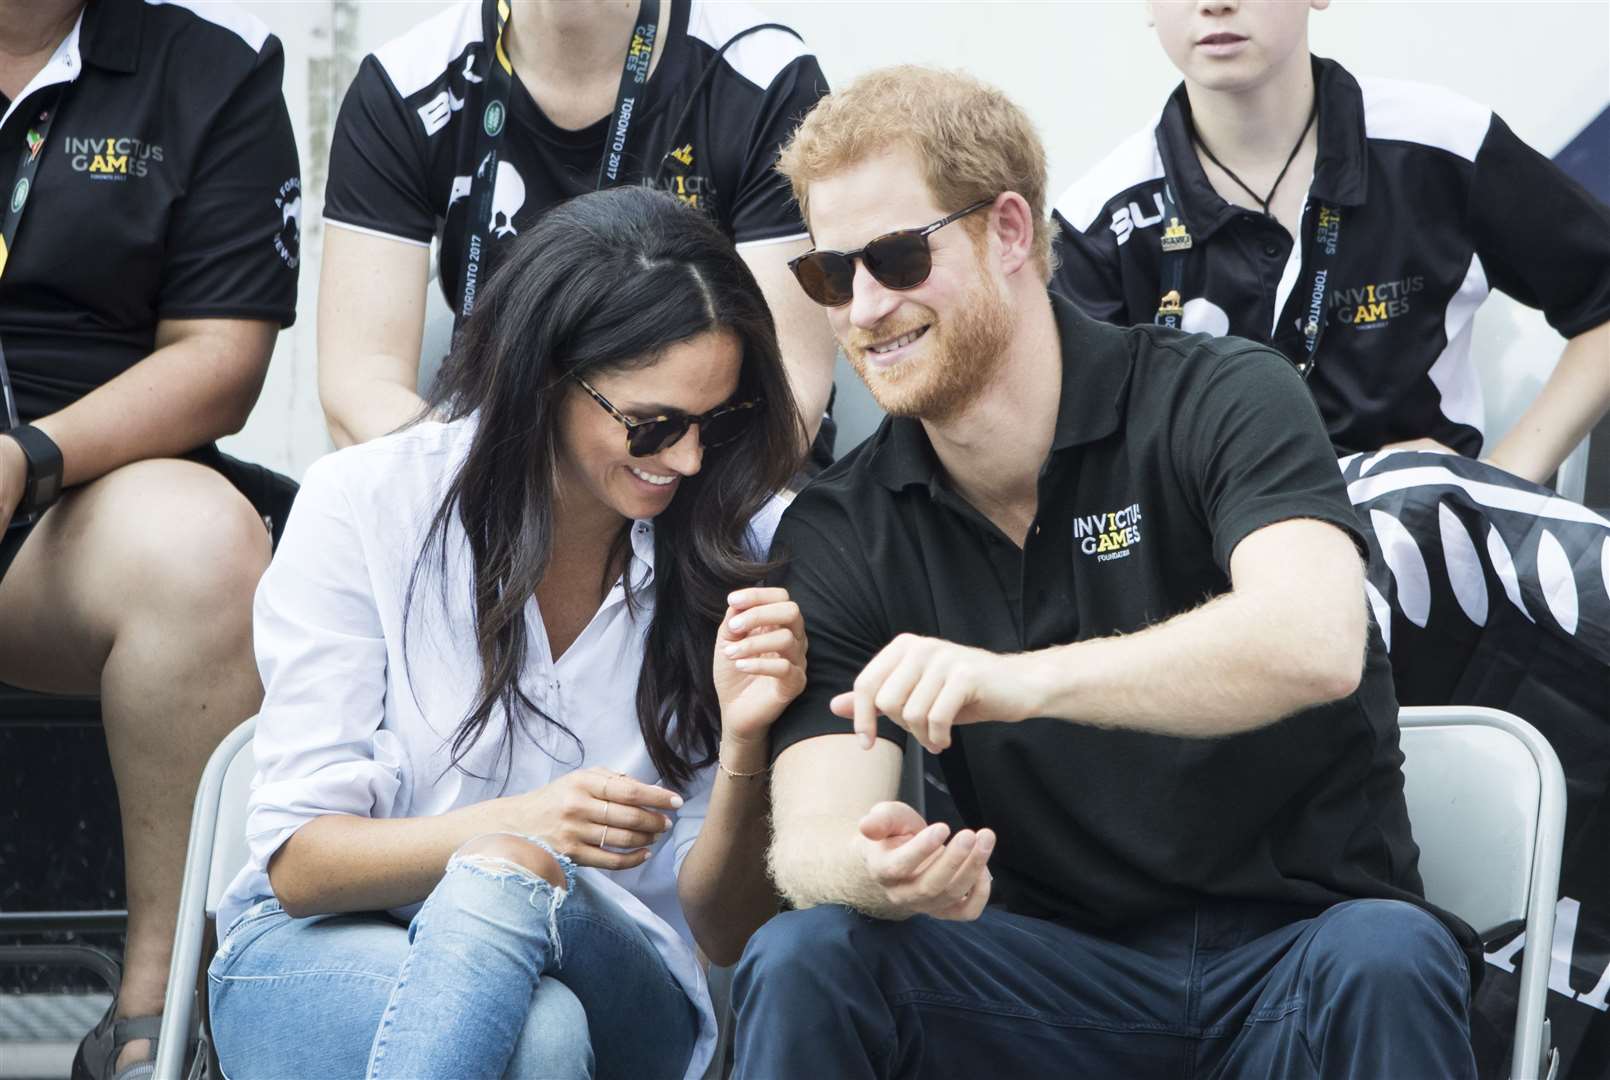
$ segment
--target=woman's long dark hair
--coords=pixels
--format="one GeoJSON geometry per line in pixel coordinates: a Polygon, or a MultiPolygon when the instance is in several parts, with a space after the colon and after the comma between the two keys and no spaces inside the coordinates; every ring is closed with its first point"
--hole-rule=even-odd
{"type": "MultiPolygon", "coordinates": [[[[717,328],[732,332],[743,349],[738,400],[760,397],[765,404],[737,441],[705,455],[700,473],[685,479],[655,526],[655,601],[636,696],[639,727],[661,778],[680,788],[718,752],[720,719],[711,670],[716,631],[731,590],[758,582],[767,568],[746,551],[745,534],[750,518],[789,480],[804,450],[805,432],[782,365],[772,317],[754,278],[728,240],[704,214],[647,187],[624,187],[580,196],[549,210],[512,243],[458,335],[430,396],[433,410],[454,420],[475,414],[477,425],[469,451],[433,518],[409,584],[404,618],[433,545],[446,567],[446,529],[456,514],[469,543],[480,680],[473,705],[453,734],[451,767],[457,767],[499,709],[505,714],[504,753],[533,719],[574,735],[560,718],[546,715],[519,684],[530,647],[524,611],[549,565],[555,530],[559,406],[577,373],[601,373],[651,366],[667,347],[717,328]]],[[[618,568],[629,547],[625,521],[608,564],[618,568]]]]}

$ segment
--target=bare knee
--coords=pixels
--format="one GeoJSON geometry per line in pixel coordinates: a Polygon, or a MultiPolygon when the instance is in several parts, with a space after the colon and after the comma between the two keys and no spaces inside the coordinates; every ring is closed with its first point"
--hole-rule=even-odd
{"type": "Polygon", "coordinates": [[[216,611],[224,607],[243,611],[249,620],[251,599],[270,558],[270,544],[266,526],[251,504],[223,476],[197,465],[178,473],[171,469],[163,484],[164,491],[142,538],[144,546],[138,553],[155,583],[160,583],[170,601],[197,611],[216,611]]]}
{"type": "Polygon", "coordinates": [[[215,644],[249,631],[251,599],[270,556],[268,532],[250,503],[220,474],[194,463],[172,459],[137,462],[109,474],[86,491],[72,513],[79,519],[76,545],[86,565],[95,567],[85,584],[87,602],[104,605],[140,623],[167,622],[182,636],[190,634],[215,644]]]}
{"type": "Polygon", "coordinates": [[[556,888],[565,888],[566,876],[563,868],[555,857],[539,845],[525,838],[511,834],[497,833],[474,837],[458,848],[455,857],[466,857],[513,864],[543,879],[556,888]]]}

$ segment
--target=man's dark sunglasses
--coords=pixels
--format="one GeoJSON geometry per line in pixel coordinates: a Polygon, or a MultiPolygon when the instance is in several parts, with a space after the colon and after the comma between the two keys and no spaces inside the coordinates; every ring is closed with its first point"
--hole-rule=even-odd
{"type": "Polygon", "coordinates": [[[995,199],[985,199],[921,228],[894,231],[871,240],[861,249],[849,252],[814,250],[797,257],[788,264],[806,294],[822,306],[837,307],[849,303],[853,297],[854,261],[859,258],[873,277],[887,288],[898,290],[912,289],[926,281],[933,269],[928,237],[941,228],[992,204],[995,199]]]}
{"type": "Polygon", "coordinates": [[[701,445],[706,448],[713,448],[733,441],[741,435],[762,404],[761,399],[724,404],[698,416],[677,411],[646,418],[634,419],[625,415],[579,375],[573,375],[574,381],[617,421],[627,429],[627,447],[629,454],[635,457],[648,457],[675,444],[695,423],[699,428],[701,445]]]}

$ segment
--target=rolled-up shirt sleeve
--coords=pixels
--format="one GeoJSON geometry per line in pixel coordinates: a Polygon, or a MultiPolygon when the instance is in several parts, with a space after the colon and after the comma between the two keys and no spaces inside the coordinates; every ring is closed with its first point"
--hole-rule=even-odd
{"type": "Polygon", "coordinates": [[[256,593],[254,608],[255,651],[265,693],[254,740],[257,769],[248,809],[247,838],[251,861],[265,872],[272,854],[304,823],[325,815],[390,816],[403,784],[404,753],[391,732],[383,729],[388,652],[371,585],[370,569],[339,474],[328,457],[311,468],[295,502],[280,546],[256,593]]]}

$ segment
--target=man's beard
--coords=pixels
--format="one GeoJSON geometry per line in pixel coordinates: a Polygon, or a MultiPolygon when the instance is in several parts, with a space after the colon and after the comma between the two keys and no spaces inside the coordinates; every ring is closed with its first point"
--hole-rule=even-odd
{"type": "Polygon", "coordinates": [[[982,272],[951,319],[942,323],[931,309],[914,304],[915,311],[900,317],[904,327],[891,322],[857,335],[858,340],[845,344],[846,356],[879,406],[891,415],[945,423],[967,408],[1000,367],[1015,325],[1009,302],[995,280],[982,272]],[[903,360],[890,369],[878,369],[868,361],[868,350],[862,342],[891,340],[922,325],[928,325],[926,356],[903,360]]]}

